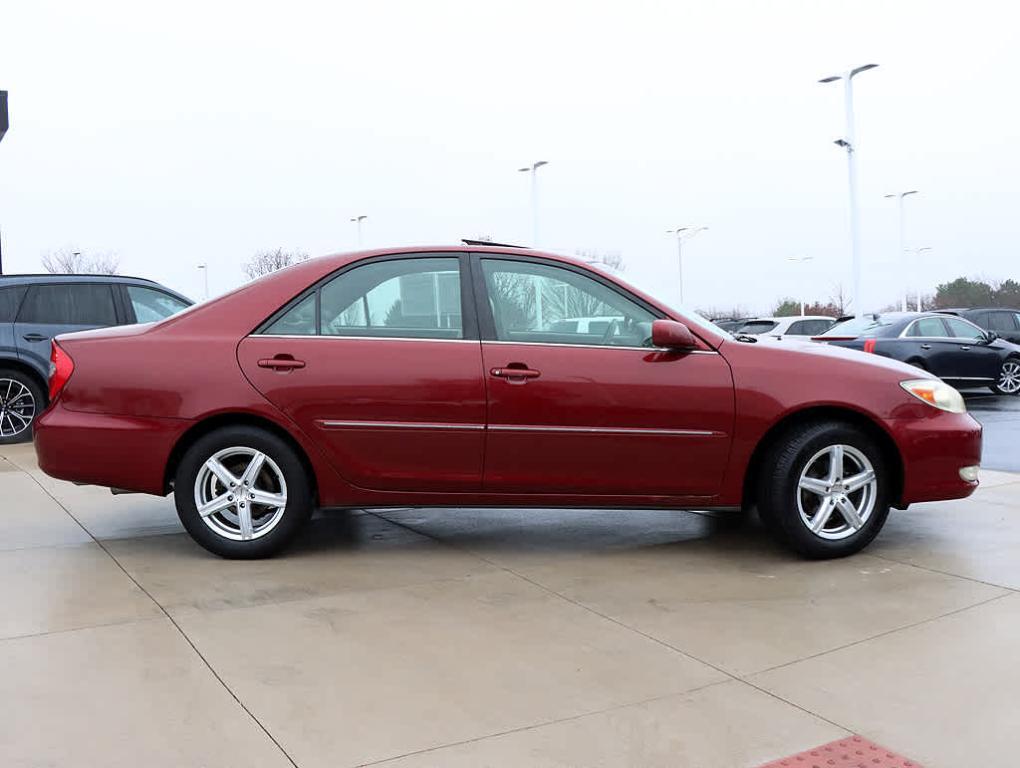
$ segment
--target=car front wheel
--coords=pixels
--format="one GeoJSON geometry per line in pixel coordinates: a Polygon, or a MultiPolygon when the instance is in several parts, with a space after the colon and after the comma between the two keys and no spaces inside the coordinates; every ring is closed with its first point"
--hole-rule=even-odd
{"type": "Polygon", "coordinates": [[[780,541],[803,556],[816,559],[842,557],[858,552],[870,543],[882,528],[888,515],[890,475],[882,450],[866,432],[851,424],[828,421],[798,426],[777,442],[765,459],[759,481],[758,500],[762,519],[780,541]]]}
{"type": "Polygon", "coordinates": [[[186,451],[177,470],[174,488],[176,506],[183,525],[195,540],[209,551],[226,558],[249,559],[268,557],[282,550],[291,540],[311,514],[313,502],[308,474],[294,449],[278,436],[264,430],[247,426],[221,428],[200,438],[186,451]]]}
{"type": "Polygon", "coordinates": [[[992,385],[991,389],[998,394],[1003,395],[1016,395],[1020,394],[1020,358],[1009,358],[1003,364],[996,384],[992,385]]]}

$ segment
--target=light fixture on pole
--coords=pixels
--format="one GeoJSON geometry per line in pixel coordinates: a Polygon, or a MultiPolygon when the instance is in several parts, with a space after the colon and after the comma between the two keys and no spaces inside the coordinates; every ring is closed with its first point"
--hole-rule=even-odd
{"type": "MultiPolygon", "coordinates": [[[[917,311],[922,313],[922,295],[920,286],[918,284],[917,291],[917,311]]],[[[914,256],[919,259],[921,253],[932,250],[932,247],[920,247],[913,250],[914,256]]],[[[924,270],[918,269],[917,274],[923,274],[924,270]]]]}
{"type": "Polygon", "coordinates": [[[207,301],[209,297],[208,265],[207,263],[203,263],[196,266],[198,269],[203,271],[204,283],[204,297],[207,301]]]}
{"type": "Polygon", "coordinates": [[[853,106],[853,94],[852,81],[856,75],[877,67],[877,64],[868,64],[853,69],[841,75],[830,76],[819,80],[819,83],[844,82],[844,98],[846,118],[846,136],[833,142],[846,150],[848,161],[848,177],[850,220],[851,250],[854,315],[861,316],[864,311],[862,290],[859,233],[859,211],[857,193],[856,140],[853,106]]]}
{"type": "Polygon", "coordinates": [[[539,224],[538,191],[537,174],[537,170],[541,167],[548,164],[548,161],[540,160],[529,165],[519,168],[517,172],[527,173],[531,173],[531,196],[532,218],[532,247],[536,248],[540,247],[539,224]]]}
{"type": "Polygon", "coordinates": [[[358,215],[350,219],[350,222],[356,223],[357,231],[357,239],[358,247],[361,248],[363,243],[362,234],[362,222],[369,217],[366,215],[358,215]]]}
{"type": "MultiPolygon", "coordinates": [[[[801,257],[787,257],[787,261],[794,263],[798,263],[803,264],[814,260],[814,256],[805,256],[801,257]]],[[[805,302],[802,296],[800,300],[800,315],[805,317],[805,302]]]]}
{"type": "Polygon", "coordinates": [[[683,242],[691,239],[701,232],[710,229],[706,226],[686,227],[680,227],[666,231],[667,234],[675,235],[677,242],[677,250],[679,270],[679,279],[678,283],[680,304],[682,305],[684,300],[683,261],[683,253],[682,248],[683,242]]]}
{"type": "Polygon", "coordinates": [[[899,255],[899,259],[902,278],[902,311],[906,312],[908,300],[907,293],[907,275],[905,237],[904,214],[904,198],[907,196],[917,194],[917,190],[904,191],[904,192],[888,194],[884,196],[887,199],[898,199],[899,255]]]}

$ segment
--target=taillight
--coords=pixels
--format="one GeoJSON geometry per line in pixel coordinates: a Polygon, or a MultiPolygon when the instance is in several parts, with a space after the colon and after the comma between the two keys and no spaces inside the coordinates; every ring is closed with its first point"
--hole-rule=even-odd
{"type": "Polygon", "coordinates": [[[74,369],[74,364],[72,359],[54,339],[51,345],[51,350],[49,374],[49,402],[54,402],[68,381],[74,369]]]}
{"type": "Polygon", "coordinates": [[[874,353],[876,345],[877,340],[873,338],[864,340],[863,352],[868,353],[874,353]]]}

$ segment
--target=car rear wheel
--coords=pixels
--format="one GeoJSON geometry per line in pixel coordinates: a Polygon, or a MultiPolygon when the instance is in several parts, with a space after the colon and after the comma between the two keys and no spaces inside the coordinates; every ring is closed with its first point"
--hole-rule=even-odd
{"type": "Polygon", "coordinates": [[[182,524],[196,541],[209,551],[226,558],[249,559],[268,557],[282,550],[291,540],[311,514],[313,505],[308,473],[293,448],[276,435],[258,428],[239,426],[220,429],[202,437],[185,452],[177,471],[175,481],[175,501],[182,524]]]}
{"type": "Polygon", "coordinates": [[[39,386],[32,377],[20,371],[0,368],[0,444],[9,444],[25,442],[32,440],[34,419],[45,405],[45,397],[39,386]]]}
{"type": "Polygon", "coordinates": [[[889,509],[888,495],[890,476],[882,450],[867,433],[853,425],[834,421],[826,421],[800,426],[787,433],[766,457],[760,476],[758,499],[762,520],[781,542],[803,556],[816,559],[842,557],[858,552],[872,541],[884,525],[889,509]]]}
{"type": "Polygon", "coordinates": [[[997,382],[991,386],[992,391],[1001,395],[1016,395],[1020,394],[1020,358],[1009,358],[1003,364],[997,382]]]}

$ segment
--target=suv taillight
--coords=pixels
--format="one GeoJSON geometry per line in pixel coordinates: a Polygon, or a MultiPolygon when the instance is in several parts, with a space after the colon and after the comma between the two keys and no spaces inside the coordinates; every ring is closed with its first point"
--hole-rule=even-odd
{"type": "Polygon", "coordinates": [[[68,381],[74,369],[73,360],[54,339],[51,345],[51,350],[49,374],[49,403],[54,402],[68,381]]]}

